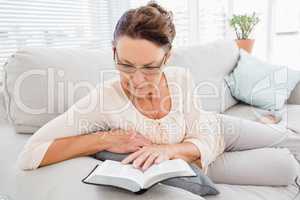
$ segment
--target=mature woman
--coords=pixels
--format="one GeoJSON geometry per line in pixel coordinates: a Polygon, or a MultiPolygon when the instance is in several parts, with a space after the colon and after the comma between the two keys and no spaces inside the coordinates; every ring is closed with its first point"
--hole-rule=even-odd
{"type": "Polygon", "coordinates": [[[39,129],[29,140],[19,158],[19,163],[22,169],[33,169],[76,157],[91,155],[104,150],[117,153],[131,153],[128,157],[124,159],[122,163],[132,163],[136,167],[145,170],[155,163],[159,163],[167,159],[181,158],[189,162],[196,162],[206,173],[210,163],[226,150],[242,150],[274,146],[281,147],[288,147],[294,152],[297,146],[290,143],[292,135],[282,140],[282,133],[261,124],[244,120],[238,120],[229,117],[224,119],[219,115],[201,110],[199,99],[192,95],[194,86],[192,77],[188,70],[178,67],[171,67],[166,65],[171,55],[172,43],[175,36],[175,29],[171,14],[155,3],[149,3],[148,5],[126,11],[119,20],[114,31],[113,48],[113,53],[119,77],[107,81],[99,85],[85,97],[79,100],[64,113],[49,122],[39,129]],[[224,130],[236,125],[245,126],[243,130],[232,131],[228,134],[223,134],[224,130]],[[227,125],[220,126],[225,119],[227,125]],[[256,134],[250,133],[251,130],[257,130],[256,134]]]}

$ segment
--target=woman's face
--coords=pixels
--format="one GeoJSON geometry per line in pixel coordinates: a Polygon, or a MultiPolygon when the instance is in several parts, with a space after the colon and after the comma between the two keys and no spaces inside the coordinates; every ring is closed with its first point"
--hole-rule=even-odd
{"type": "Polygon", "coordinates": [[[157,45],[147,40],[143,39],[134,39],[127,36],[123,36],[119,38],[115,47],[116,54],[115,58],[117,62],[125,65],[118,65],[116,66],[125,70],[120,70],[120,78],[122,86],[133,95],[136,97],[144,98],[147,94],[157,92],[162,75],[162,72],[157,70],[159,66],[163,67],[163,63],[168,59],[169,55],[165,56],[166,54],[165,50],[157,45]],[[128,67],[135,70],[128,72],[126,67],[128,67]],[[156,69],[152,68],[154,70],[148,69],[151,67],[156,67],[156,69]]]}

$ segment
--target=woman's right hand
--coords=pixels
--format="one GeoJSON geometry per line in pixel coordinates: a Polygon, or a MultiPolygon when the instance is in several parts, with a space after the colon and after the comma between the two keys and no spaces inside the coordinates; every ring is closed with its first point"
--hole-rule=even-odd
{"type": "Polygon", "coordinates": [[[114,129],[103,134],[103,133],[99,132],[100,135],[102,135],[102,140],[104,140],[108,147],[106,150],[107,151],[115,153],[130,153],[134,152],[138,150],[144,146],[150,145],[153,143],[148,139],[146,138],[142,135],[134,130],[133,130],[114,129]]]}

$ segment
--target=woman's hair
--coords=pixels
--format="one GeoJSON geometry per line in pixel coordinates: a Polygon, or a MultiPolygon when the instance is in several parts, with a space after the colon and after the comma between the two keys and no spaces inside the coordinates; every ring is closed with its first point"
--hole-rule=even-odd
{"type": "Polygon", "coordinates": [[[128,36],[135,39],[145,39],[150,41],[162,47],[166,47],[171,50],[173,40],[176,34],[175,27],[173,21],[173,15],[171,11],[168,11],[153,1],[150,1],[147,5],[126,11],[121,17],[118,21],[115,28],[113,38],[113,46],[116,46],[117,39],[121,36],[128,36]]]}

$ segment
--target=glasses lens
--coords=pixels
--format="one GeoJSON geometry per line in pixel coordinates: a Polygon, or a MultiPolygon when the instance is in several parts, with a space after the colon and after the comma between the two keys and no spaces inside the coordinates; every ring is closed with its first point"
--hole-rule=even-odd
{"type": "Polygon", "coordinates": [[[146,68],[141,68],[142,73],[149,75],[152,75],[159,74],[161,70],[161,67],[144,67],[146,68]]]}
{"type": "Polygon", "coordinates": [[[121,64],[117,64],[117,68],[121,71],[127,73],[134,73],[136,69],[136,68],[132,66],[121,64]]]}
{"type": "Polygon", "coordinates": [[[123,72],[126,73],[133,73],[137,70],[141,70],[142,73],[148,75],[156,75],[160,73],[163,67],[165,59],[165,55],[163,58],[160,66],[154,67],[143,67],[138,69],[135,67],[130,65],[119,63],[118,62],[118,56],[117,52],[115,52],[116,60],[116,66],[118,70],[123,72]]]}

